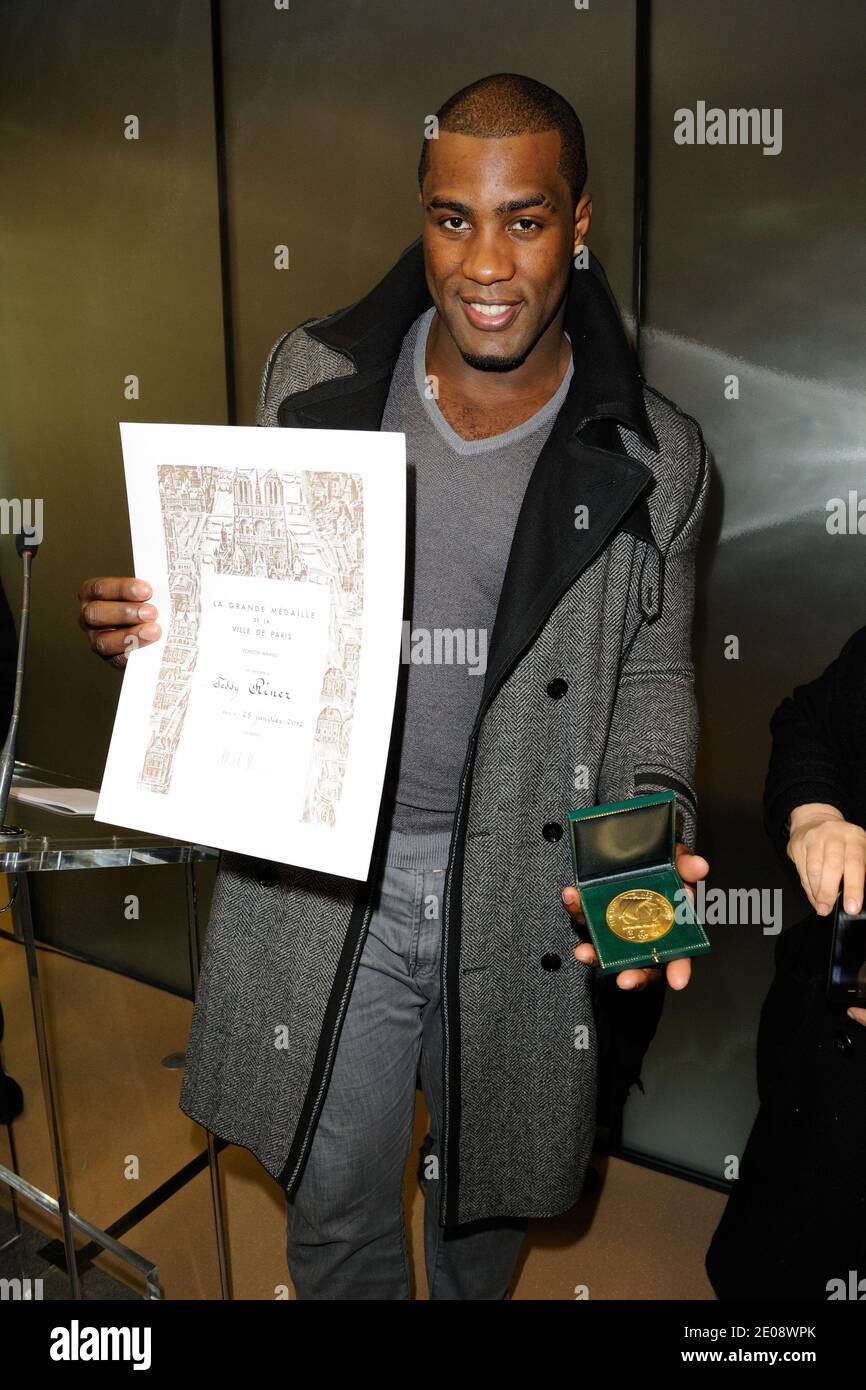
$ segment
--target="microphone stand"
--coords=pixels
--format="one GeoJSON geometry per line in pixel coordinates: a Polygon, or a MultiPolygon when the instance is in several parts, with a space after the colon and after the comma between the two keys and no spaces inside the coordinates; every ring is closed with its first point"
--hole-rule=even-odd
{"type": "Polygon", "coordinates": [[[23,564],[23,591],[12,715],[0,760],[0,839],[24,836],[27,832],[24,828],[6,824],[5,819],[15,763],[15,754],[20,718],[27,642],[29,633],[32,560],[38,548],[35,528],[23,528],[16,536],[16,548],[23,564]]]}

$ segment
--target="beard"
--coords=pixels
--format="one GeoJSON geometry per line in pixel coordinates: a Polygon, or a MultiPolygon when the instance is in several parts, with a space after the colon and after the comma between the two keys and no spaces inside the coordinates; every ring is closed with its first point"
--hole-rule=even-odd
{"type": "Polygon", "coordinates": [[[524,363],[534,344],[531,344],[524,352],[517,356],[509,357],[488,357],[465,352],[460,348],[462,359],[472,368],[481,371],[502,373],[514,370],[524,363]]]}

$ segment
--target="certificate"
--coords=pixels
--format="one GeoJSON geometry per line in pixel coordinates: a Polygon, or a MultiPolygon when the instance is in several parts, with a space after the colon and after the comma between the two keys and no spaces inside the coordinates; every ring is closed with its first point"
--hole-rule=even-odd
{"type": "Polygon", "coordinates": [[[406,521],[405,436],[397,433],[126,423],[120,424],[136,576],[150,582],[162,632],[161,640],[131,652],[125,672],[95,820],[356,879],[368,875],[391,732],[401,647],[406,521]]]}

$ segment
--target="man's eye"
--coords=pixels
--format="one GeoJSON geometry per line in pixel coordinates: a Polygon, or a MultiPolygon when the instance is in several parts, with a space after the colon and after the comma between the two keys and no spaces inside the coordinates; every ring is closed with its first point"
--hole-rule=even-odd
{"type": "Polygon", "coordinates": [[[542,225],[533,219],[527,217],[519,219],[512,225],[522,231],[530,231],[541,226],[542,225]]]}
{"type": "Polygon", "coordinates": [[[443,220],[443,221],[440,225],[447,227],[448,230],[459,230],[462,229],[451,224],[457,223],[461,223],[465,226],[468,226],[464,219],[458,215],[453,215],[443,220]]]}

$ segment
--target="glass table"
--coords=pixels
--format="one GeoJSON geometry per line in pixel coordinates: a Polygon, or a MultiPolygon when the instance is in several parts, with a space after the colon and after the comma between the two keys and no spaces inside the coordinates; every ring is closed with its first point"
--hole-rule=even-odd
{"type": "MultiPolygon", "coordinates": [[[[186,916],[191,984],[197,990],[200,959],[198,911],[194,866],[197,862],[218,859],[218,850],[94,822],[92,815],[72,815],[21,801],[16,794],[21,789],[69,789],[82,786],[82,781],[25,763],[16,764],[5,824],[0,830],[0,872],[8,875],[11,890],[8,902],[0,904],[0,913],[10,911],[13,925],[11,939],[24,947],[35,1035],[57,1193],[54,1198],[18,1174],[11,1124],[9,1128],[12,1168],[0,1164],[0,1180],[10,1187],[16,1232],[3,1249],[22,1239],[16,1192],[61,1224],[71,1298],[83,1297],[74,1240],[76,1233],[110,1253],[143,1278],[148,1298],[162,1298],[158,1269],[153,1262],[70,1208],[54,1076],[48,1044],[44,1006],[28,884],[30,875],[49,872],[151,866],[179,865],[184,868],[186,888],[186,916]]],[[[231,1297],[217,1145],[213,1135],[206,1131],[221,1296],[231,1297]]]]}

